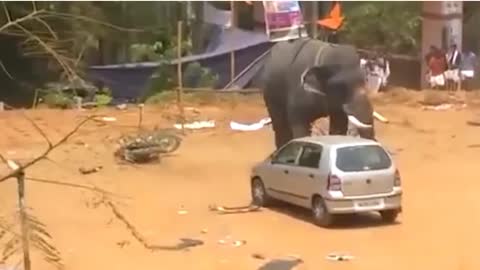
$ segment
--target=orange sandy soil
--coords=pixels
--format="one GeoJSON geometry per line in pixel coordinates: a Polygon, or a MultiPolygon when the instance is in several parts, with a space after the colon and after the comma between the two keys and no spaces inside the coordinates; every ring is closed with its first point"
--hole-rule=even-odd
{"type": "MultiPolygon", "coordinates": [[[[300,256],[305,262],[292,269],[359,269],[372,270],[437,269],[480,269],[480,261],[477,256],[480,239],[480,182],[479,161],[480,128],[465,124],[477,113],[473,105],[461,110],[425,111],[411,102],[411,98],[376,99],[376,109],[391,120],[390,124],[377,123],[378,139],[392,151],[401,171],[404,187],[404,211],[396,225],[380,225],[376,216],[357,216],[348,218],[332,229],[319,228],[309,222],[308,211],[286,206],[243,214],[222,215],[209,211],[208,205],[245,205],[249,203],[249,168],[273,150],[273,134],[270,127],[254,132],[234,132],[229,130],[228,123],[231,119],[241,122],[256,121],[267,115],[260,97],[255,96],[231,101],[218,101],[208,105],[192,104],[200,111],[199,118],[217,120],[218,128],[188,133],[177,153],[155,164],[130,166],[116,163],[112,154],[115,149],[115,139],[122,134],[135,131],[138,110],[134,107],[124,111],[102,108],[101,113],[116,117],[118,121],[102,126],[95,122],[88,123],[70,141],[50,154],[51,160],[42,161],[28,170],[28,176],[103,188],[119,195],[113,199],[120,210],[152,244],[173,245],[182,237],[201,239],[205,244],[186,251],[148,251],[140,244],[106,206],[94,204],[100,197],[90,190],[27,181],[27,202],[34,214],[46,224],[54,239],[53,243],[61,252],[66,268],[71,270],[100,269],[128,270],[135,269],[219,269],[240,270],[258,269],[270,259],[287,259],[291,253],[300,256]],[[326,261],[325,256],[332,252],[345,252],[355,256],[354,260],[346,262],[326,261]],[[245,240],[246,244],[239,247],[218,244],[218,240],[229,237],[233,240],[245,240]],[[78,172],[79,167],[100,166],[105,168],[96,174],[83,175],[78,172]],[[251,257],[256,252],[268,258],[262,261],[251,257]],[[189,213],[182,216],[176,212],[183,207],[189,213]]],[[[0,154],[25,162],[40,153],[46,145],[42,138],[22,116],[20,111],[0,112],[1,139],[0,154]]],[[[54,142],[92,111],[83,112],[39,109],[25,112],[41,126],[54,142]]],[[[11,221],[16,205],[16,183],[11,180],[0,184],[0,215],[11,221]]],[[[146,106],[144,127],[171,127],[175,109],[146,106]]],[[[33,250],[33,269],[50,269],[37,252],[33,250]]],[[[290,268],[272,267],[261,269],[280,270],[290,268]]],[[[0,176],[9,170],[1,165],[0,176]]]]}

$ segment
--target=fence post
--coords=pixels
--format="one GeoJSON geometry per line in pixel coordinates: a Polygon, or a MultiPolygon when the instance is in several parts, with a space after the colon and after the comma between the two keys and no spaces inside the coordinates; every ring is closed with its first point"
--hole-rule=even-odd
{"type": "MultiPolygon", "coordinates": [[[[233,49],[230,53],[230,83],[234,83],[233,82],[235,78],[235,52],[233,49]]],[[[235,1],[230,1],[231,13],[231,24],[232,30],[236,25],[237,17],[235,11],[235,1]]]]}
{"type": "Polygon", "coordinates": [[[16,176],[17,180],[18,190],[18,201],[20,214],[21,236],[22,240],[23,258],[24,270],[31,270],[31,265],[29,245],[30,231],[28,227],[27,215],[26,215],[24,202],[25,204],[25,172],[21,169],[16,176]]]}
{"type": "Polygon", "coordinates": [[[177,62],[178,60],[177,67],[177,76],[178,80],[177,97],[177,104],[179,108],[181,121],[181,125],[182,133],[185,134],[184,123],[185,125],[185,119],[183,103],[183,87],[182,66],[182,27],[183,23],[182,21],[178,21],[177,28],[177,62]]]}

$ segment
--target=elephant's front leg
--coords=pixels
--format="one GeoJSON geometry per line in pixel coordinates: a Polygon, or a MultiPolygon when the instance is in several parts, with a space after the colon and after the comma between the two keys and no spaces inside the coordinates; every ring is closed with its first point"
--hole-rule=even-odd
{"type": "Polygon", "coordinates": [[[331,112],[329,118],[329,134],[332,135],[346,135],[348,130],[348,118],[345,112],[341,111],[337,111],[335,112],[331,112]]]}
{"type": "Polygon", "coordinates": [[[290,115],[290,121],[289,119],[291,129],[292,131],[293,138],[297,138],[306,137],[311,135],[311,123],[307,120],[307,117],[303,117],[295,115],[290,115]]]}

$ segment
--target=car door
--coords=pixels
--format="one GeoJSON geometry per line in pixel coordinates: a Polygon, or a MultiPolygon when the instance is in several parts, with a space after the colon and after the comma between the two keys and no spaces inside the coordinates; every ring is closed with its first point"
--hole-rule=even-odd
{"type": "Polygon", "coordinates": [[[273,155],[268,171],[268,175],[264,178],[266,179],[265,183],[267,191],[273,197],[282,200],[290,202],[290,198],[289,193],[287,182],[290,175],[291,170],[296,166],[302,145],[300,142],[290,142],[283,147],[276,153],[273,155]]]}
{"type": "Polygon", "coordinates": [[[322,156],[323,147],[321,145],[309,143],[304,143],[302,147],[298,160],[297,166],[292,169],[291,176],[286,181],[287,188],[294,194],[293,200],[295,204],[306,207],[311,207],[311,199],[312,195],[320,190],[320,185],[322,177],[324,177],[319,169],[322,156]]]}

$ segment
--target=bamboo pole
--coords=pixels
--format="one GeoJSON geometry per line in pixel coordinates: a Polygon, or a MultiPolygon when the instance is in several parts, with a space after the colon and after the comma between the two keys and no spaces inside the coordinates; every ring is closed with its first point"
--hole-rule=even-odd
{"type": "MultiPolygon", "coordinates": [[[[233,82],[235,78],[235,52],[233,49],[230,53],[230,82],[233,82]]],[[[236,25],[236,21],[237,17],[235,13],[235,1],[230,1],[231,13],[231,26],[233,29],[236,25]]]]}
{"type": "Polygon", "coordinates": [[[138,105],[139,109],[139,113],[138,126],[138,131],[140,132],[142,127],[143,117],[144,109],[144,105],[143,103],[138,105]]]}
{"type": "Polygon", "coordinates": [[[29,232],[28,223],[25,211],[24,199],[25,195],[25,183],[24,185],[25,176],[23,171],[20,171],[17,176],[18,192],[18,199],[20,214],[21,232],[22,240],[23,258],[24,270],[31,270],[31,265],[29,245],[29,232]]]}
{"type": "Polygon", "coordinates": [[[317,20],[318,22],[318,1],[312,1],[312,11],[311,26],[312,39],[317,39],[318,33],[317,20]]]}
{"type": "Polygon", "coordinates": [[[185,130],[184,126],[185,122],[185,117],[183,103],[183,87],[182,66],[182,45],[181,47],[182,41],[182,29],[183,23],[182,21],[178,21],[177,28],[177,56],[178,60],[177,67],[177,77],[178,81],[177,94],[177,104],[179,109],[181,121],[182,133],[185,134],[185,130]]]}

